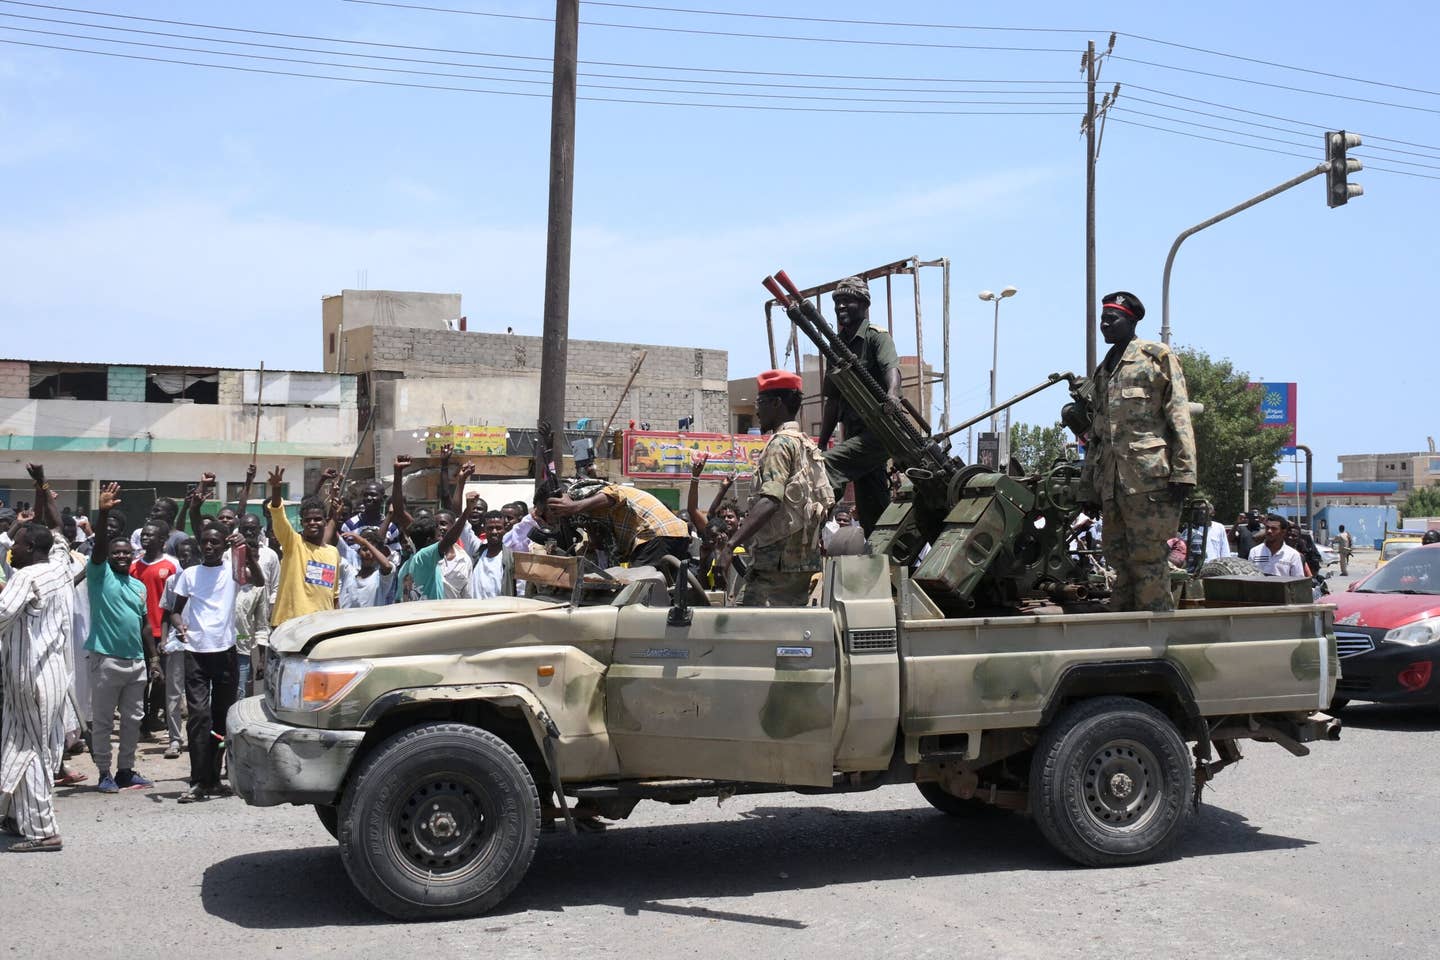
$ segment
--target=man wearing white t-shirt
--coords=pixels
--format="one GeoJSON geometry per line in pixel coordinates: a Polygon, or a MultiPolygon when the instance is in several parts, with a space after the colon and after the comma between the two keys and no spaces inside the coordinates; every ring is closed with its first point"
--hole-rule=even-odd
{"type": "MultiPolygon", "coordinates": [[[[489,511],[485,517],[485,539],[483,543],[471,533],[471,543],[465,544],[468,550],[472,542],[476,549],[470,581],[470,597],[478,599],[500,596],[515,596],[514,563],[512,550],[504,545],[506,519],[500,511],[489,511]]],[[[470,532],[468,527],[462,534],[470,532]]]]}
{"type": "MultiPolygon", "coordinates": [[[[178,799],[183,803],[199,802],[219,792],[220,750],[225,734],[226,715],[235,701],[239,677],[235,622],[237,591],[236,572],[225,562],[228,549],[244,542],[239,532],[232,534],[230,544],[219,526],[206,528],[199,536],[201,563],[184,570],[175,577],[175,608],[167,613],[184,645],[186,701],[188,710],[187,729],[190,763],[190,789],[178,799]]],[[[249,583],[262,588],[266,581],[256,552],[246,550],[246,574],[249,583]]]]}
{"type": "Polygon", "coordinates": [[[1296,550],[1285,543],[1287,523],[1283,518],[1273,514],[1266,517],[1264,540],[1250,551],[1249,559],[1257,565],[1264,575],[1279,577],[1305,577],[1304,561],[1296,550]]]}
{"type": "Polygon", "coordinates": [[[344,608],[361,608],[387,605],[394,601],[395,568],[384,536],[378,527],[364,527],[358,533],[344,532],[341,537],[356,558],[354,563],[342,555],[340,567],[340,584],[339,607],[344,608]]]}

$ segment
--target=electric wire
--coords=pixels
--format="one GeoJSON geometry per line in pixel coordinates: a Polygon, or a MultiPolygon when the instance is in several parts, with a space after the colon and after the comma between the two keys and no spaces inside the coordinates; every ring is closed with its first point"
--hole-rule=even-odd
{"type": "MultiPolygon", "coordinates": [[[[321,48],[207,37],[201,35],[149,30],[0,12],[0,17],[175,39],[186,39],[215,44],[221,44],[392,62],[461,67],[467,69],[542,74],[548,78],[553,74],[551,68],[466,63],[461,61],[330,50],[321,48]]],[[[659,82],[789,89],[811,89],[845,91],[935,93],[942,94],[967,94],[1054,95],[1057,91],[997,90],[858,86],[694,79],[580,71],[579,76],[659,82]]],[[[109,38],[0,25],[0,29],[109,42],[122,42],[109,38]]],[[[1070,85],[1083,86],[1083,81],[1064,81],[1070,85]]],[[[656,70],[673,68],[655,66],[656,70]]],[[[338,67],[349,67],[344,64],[332,64],[338,67]]],[[[195,50],[177,46],[175,49],[195,50]]]]}
{"type": "MultiPolygon", "coordinates": [[[[1060,48],[937,43],[930,42],[821,37],[706,30],[645,24],[632,24],[603,21],[579,20],[582,26],[612,28],[689,35],[866,46],[1008,52],[1049,53],[1075,54],[1073,48],[1060,48]]],[[[553,23],[552,17],[483,11],[401,2],[397,0],[345,0],[345,2],[363,5],[531,22],[553,23]]]]}
{"type": "MultiPolygon", "coordinates": [[[[548,93],[503,90],[435,84],[426,84],[278,70],[229,64],[220,64],[78,48],[24,41],[0,39],[0,44],[47,49],[112,58],[189,66],[257,74],[335,81],[348,83],[532,98],[550,99],[548,93]]],[[[696,102],[589,96],[578,96],[581,101],[698,108],[792,112],[890,115],[1015,116],[1074,116],[1073,111],[1057,110],[1036,111],[871,109],[865,108],[814,107],[696,102]]]]}
{"type": "MultiPolygon", "coordinates": [[[[1206,141],[1314,161],[1314,156],[1255,144],[1251,144],[1172,129],[1138,121],[1124,119],[1123,117],[1110,117],[1113,122],[1206,141]]],[[[1425,174],[1372,165],[1365,166],[1366,171],[1377,171],[1430,180],[1440,180],[1440,175],[1425,174]]]]}
{"type": "MultiPolygon", "coordinates": [[[[91,36],[0,25],[0,29],[67,38],[136,46],[147,48],[255,60],[387,73],[489,81],[550,87],[552,81],[503,77],[477,77],[467,74],[378,66],[214,50],[203,48],[91,36]]],[[[772,94],[745,92],[677,89],[669,87],[645,87],[613,84],[579,83],[579,88],[696,96],[831,102],[1009,106],[1084,106],[1077,101],[975,100],[865,97],[842,97],[808,94],[772,94]]]]}

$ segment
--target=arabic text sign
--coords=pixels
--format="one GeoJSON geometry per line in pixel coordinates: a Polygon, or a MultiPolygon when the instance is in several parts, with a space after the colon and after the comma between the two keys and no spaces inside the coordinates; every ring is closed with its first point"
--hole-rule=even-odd
{"type": "Polygon", "coordinates": [[[445,425],[426,429],[425,449],[426,455],[438,455],[445,444],[453,444],[454,453],[475,456],[505,456],[507,451],[507,430],[502,426],[445,425]]]}
{"type": "Polygon", "coordinates": [[[718,478],[726,476],[745,478],[752,476],[768,437],[754,435],[698,434],[669,432],[625,431],[623,443],[623,472],[630,477],[657,479],[689,474],[697,454],[704,453],[708,458],[702,474],[703,478],[718,478]]]}
{"type": "Polygon", "coordinates": [[[1289,455],[1295,453],[1297,413],[1296,405],[1297,387],[1296,383],[1259,383],[1252,385],[1260,389],[1260,408],[1262,416],[1262,426],[1284,428],[1287,433],[1287,441],[1283,453],[1289,455]]]}

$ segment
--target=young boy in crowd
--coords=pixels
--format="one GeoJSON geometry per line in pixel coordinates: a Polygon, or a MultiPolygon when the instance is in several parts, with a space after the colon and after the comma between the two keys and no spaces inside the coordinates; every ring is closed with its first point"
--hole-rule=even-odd
{"type": "Polygon", "coordinates": [[[160,678],[159,662],[147,611],[145,586],[131,574],[133,547],[122,535],[111,540],[113,532],[107,513],[120,502],[120,484],[111,482],[102,489],[98,503],[100,515],[95,546],[87,570],[87,589],[90,602],[90,632],[85,646],[91,682],[92,724],[92,756],[99,774],[98,791],[115,794],[122,789],[144,789],[154,785],[133,769],[145,703],[146,680],[160,678]],[[117,707],[121,717],[118,768],[112,777],[111,738],[117,707]]]}
{"type": "Polygon", "coordinates": [[[296,532],[285,513],[282,497],[284,469],[276,466],[268,476],[270,495],[267,505],[267,512],[281,550],[280,578],[271,617],[272,627],[299,616],[336,607],[339,591],[339,552],[335,546],[325,543],[325,530],[329,514],[322,502],[308,496],[300,505],[300,533],[296,532]]]}
{"type": "Polygon", "coordinates": [[[359,563],[353,563],[342,557],[340,569],[341,580],[339,602],[340,608],[356,608],[386,605],[392,602],[396,570],[384,535],[378,527],[362,527],[358,532],[342,532],[341,537],[351,548],[359,563]]]}
{"type": "Polygon", "coordinates": [[[257,556],[264,579],[263,585],[247,582],[240,585],[236,603],[236,640],[238,663],[238,697],[250,696],[254,685],[262,673],[267,652],[271,617],[280,578],[280,558],[273,550],[261,543],[263,526],[258,516],[246,513],[238,517],[236,528],[249,552],[257,556]]]}
{"type": "MultiPolygon", "coordinates": [[[[238,588],[236,573],[226,561],[227,551],[244,543],[238,532],[228,542],[218,524],[204,529],[199,536],[201,563],[184,570],[176,579],[174,605],[168,616],[184,643],[186,705],[190,763],[190,789],[179,798],[182,803],[200,802],[219,792],[220,761],[226,727],[226,716],[236,697],[239,682],[235,616],[238,588]]],[[[247,551],[245,573],[248,582],[263,589],[264,579],[257,556],[247,551]]]]}

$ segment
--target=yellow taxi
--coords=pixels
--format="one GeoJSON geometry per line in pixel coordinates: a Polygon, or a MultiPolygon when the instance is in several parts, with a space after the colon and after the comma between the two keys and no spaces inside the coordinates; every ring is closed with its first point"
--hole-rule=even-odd
{"type": "Polygon", "coordinates": [[[1376,563],[1377,569],[1396,557],[1403,553],[1421,546],[1422,542],[1422,533],[1406,530],[1391,530],[1387,529],[1384,533],[1380,555],[1376,563]]]}

